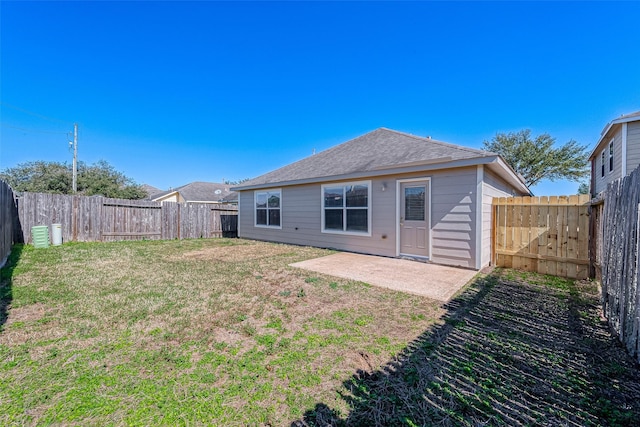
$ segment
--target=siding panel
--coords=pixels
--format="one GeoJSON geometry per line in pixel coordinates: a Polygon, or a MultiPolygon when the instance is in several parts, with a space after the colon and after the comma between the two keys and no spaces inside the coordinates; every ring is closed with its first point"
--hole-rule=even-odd
{"type": "MultiPolygon", "coordinates": [[[[474,268],[476,264],[476,209],[477,167],[463,168],[371,178],[371,205],[372,233],[371,237],[321,233],[321,185],[316,184],[282,187],[282,229],[256,228],[254,224],[253,191],[241,191],[239,196],[240,212],[240,237],[253,239],[322,247],[387,256],[396,256],[396,229],[397,225],[396,210],[396,180],[429,177],[431,181],[431,203],[430,207],[431,229],[431,262],[474,268]]],[[[489,189],[507,187],[494,174],[485,175],[496,183],[489,185],[489,189]]],[[[489,215],[491,199],[489,194],[482,204],[489,203],[489,215]]],[[[494,194],[507,194],[496,189],[494,194]]],[[[483,205],[483,220],[485,214],[483,205]]]]}
{"type": "Polygon", "coordinates": [[[515,195],[514,191],[510,186],[494,173],[486,168],[484,170],[483,190],[482,223],[482,251],[481,266],[484,267],[490,264],[491,258],[493,232],[492,228],[493,214],[492,205],[494,197],[507,197],[515,195]]]}
{"type": "Polygon", "coordinates": [[[240,199],[242,214],[240,231],[240,237],[279,242],[339,249],[343,250],[389,256],[395,256],[395,206],[394,193],[388,189],[382,190],[382,182],[387,180],[373,180],[371,189],[372,197],[371,203],[372,235],[368,236],[346,235],[321,232],[321,184],[311,184],[298,186],[282,187],[282,229],[259,228],[254,226],[253,207],[253,191],[244,191],[240,193],[240,199]]]}
{"type": "Polygon", "coordinates": [[[640,121],[628,123],[627,130],[627,174],[630,174],[634,170],[640,165],[640,121]]]}
{"type": "Polygon", "coordinates": [[[608,184],[621,177],[622,163],[622,131],[620,126],[617,126],[614,133],[609,132],[605,138],[606,144],[604,148],[605,154],[605,173],[603,178],[601,171],[602,163],[602,150],[596,153],[595,162],[595,194],[605,190],[608,184]],[[612,139],[614,143],[614,169],[611,173],[609,170],[609,144],[612,139]]]}

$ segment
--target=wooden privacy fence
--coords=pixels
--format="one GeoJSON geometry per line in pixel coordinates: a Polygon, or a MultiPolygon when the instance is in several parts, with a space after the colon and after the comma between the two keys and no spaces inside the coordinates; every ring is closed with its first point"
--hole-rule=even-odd
{"type": "Polygon", "coordinates": [[[10,186],[0,179],[0,266],[2,266],[10,252],[14,242],[16,226],[18,225],[16,207],[14,194],[10,186]]]}
{"type": "Polygon", "coordinates": [[[31,244],[31,226],[61,224],[63,241],[94,241],[139,240],[145,239],[158,240],[194,238],[237,237],[237,218],[228,218],[237,216],[237,206],[217,204],[161,202],[105,198],[101,196],[75,196],[39,193],[24,193],[18,200],[18,215],[22,230],[20,241],[31,244]]]}
{"type": "Polygon", "coordinates": [[[493,264],[500,267],[506,267],[570,278],[585,279],[589,273],[589,222],[588,218],[589,202],[589,195],[574,196],[522,197],[493,198],[494,219],[493,264]]]}
{"type": "Polygon", "coordinates": [[[593,228],[599,235],[596,248],[596,259],[601,260],[601,274],[603,309],[605,317],[631,355],[640,362],[640,260],[640,166],[628,176],[610,183],[607,188],[603,205],[598,205],[601,212],[599,224],[593,228]]]}

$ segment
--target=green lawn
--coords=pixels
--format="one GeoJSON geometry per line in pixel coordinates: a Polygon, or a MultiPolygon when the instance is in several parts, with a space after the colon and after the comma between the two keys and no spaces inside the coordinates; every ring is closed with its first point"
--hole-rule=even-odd
{"type": "Polygon", "coordinates": [[[640,417],[640,373],[599,319],[594,284],[502,271],[480,279],[444,308],[436,301],[295,269],[287,264],[332,253],[324,250],[231,239],[194,240],[67,244],[47,249],[17,246],[2,273],[0,315],[0,425],[410,425],[633,425],[640,417]]]}

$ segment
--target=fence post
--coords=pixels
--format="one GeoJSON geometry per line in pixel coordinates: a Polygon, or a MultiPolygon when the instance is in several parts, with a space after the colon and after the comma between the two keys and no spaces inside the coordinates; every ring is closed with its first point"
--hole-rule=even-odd
{"type": "Polygon", "coordinates": [[[181,205],[178,201],[177,206],[177,239],[180,240],[181,240],[181,205]]]}

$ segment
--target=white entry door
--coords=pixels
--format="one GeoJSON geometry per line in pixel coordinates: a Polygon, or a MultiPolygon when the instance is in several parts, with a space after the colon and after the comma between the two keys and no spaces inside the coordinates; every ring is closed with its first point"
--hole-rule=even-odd
{"type": "Polygon", "coordinates": [[[400,228],[400,254],[419,257],[430,257],[429,248],[429,209],[428,205],[429,181],[400,182],[400,228]]]}

